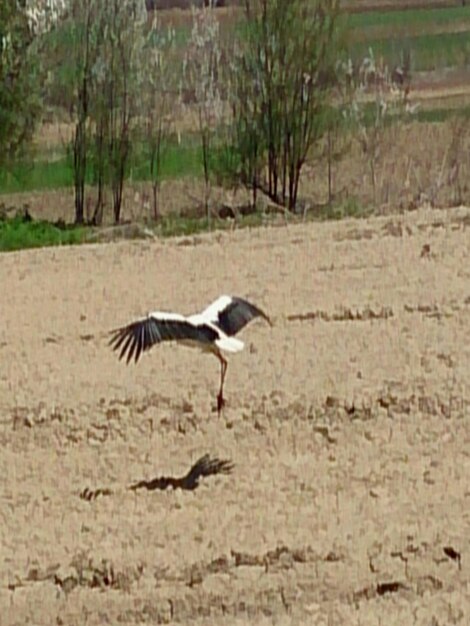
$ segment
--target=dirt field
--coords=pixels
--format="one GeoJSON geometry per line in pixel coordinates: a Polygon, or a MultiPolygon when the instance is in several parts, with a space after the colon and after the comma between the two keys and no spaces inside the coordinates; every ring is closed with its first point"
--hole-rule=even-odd
{"type": "Polygon", "coordinates": [[[261,229],[161,242],[126,243],[1,254],[0,279],[5,291],[0,312],[0,513],[0,623],[46,625],[195,623],[204,624],[441,625],[470,623],[470,459],[469,455],[470,209],[418,211],[399,217],[261,229]],[[223,419],[212,412],[219,374],[217,360],[183,348],[157,347],[135,367],[120,364],[105,343],[107,331],[148,310],[166,307],[184,312],[197,310],[224,291],[249,297],[273,315],[274,328],[257,321],[241,332],[247,349],[230,361],[226,386],[227,405],[223,419]],[[196,491],[128,491],[131,482],[164,474],[181,476],[205,452],[234,462],[233,474],[205,478],[196,491]],[[79,497],[84,488],[114,490],[91,501],[79,497]]]}

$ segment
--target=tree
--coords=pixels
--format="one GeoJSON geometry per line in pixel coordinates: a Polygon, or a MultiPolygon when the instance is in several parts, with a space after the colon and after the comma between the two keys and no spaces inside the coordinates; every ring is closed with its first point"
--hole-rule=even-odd
{"type": "Polygon", "coordinates": [[[175,69],[177,63],[174,57],[175,47],[174,30],[170,28],[164,29],[155,11],[143,48],[142,65],[139,75],[140,79],[139,89],[140,97],[141,126],[142,134],[141,141],[146,159],[149,165],[149,173],[152,187],[153,217],[157,221],[159,217],[159,192],[162,176],[162,164],[169,138],[173,128],[178,75],[175,69]]]}
{"type": "Polygon", "coordinates": [[[40,87],[43,77],[42,59],[40,55],[42,36],[55,25],[60,18],[67,4],[67,0],[0,0],[0,167],[5,167],[13,158],[23,155],[30,146],[33,134],[42,109],[41,92],[40,87]]]}
{"type": "Polygon", "coordinates": [[[324,133],[327,126],[322,118],[325,111],[330,104],[333,91],[338,82],[340,39],[336,21],[339,13],[338,0],[244,0],[244,21],[240,42],[235,50],[233,63],[234,87],[232,104],[236,133],[236,148],[240,156],[241,175],[245,182],[261,186],[272,199],[285,205],[291,211],[295,210],[301,171],[312,148],[324,133]]]}
{"type": "Polygon", "coordinates": [[[409,107],[410,79],[410,61],[409,56],[405,56],[403,66],[398,73],[401,79],[397,82],[394,76],[398,71],[391,72],[382,59],[376,60],[372,47],[368,55],[363,59],[356,75],[350,71],[351,89],[351,100],[348,113],[356,138],[367,161],[370,177],[374,206],[382,200],[379,193],[380,187],[377,174],[381,158],[384,152],[390,143],[390,135],[385,139],[388,129],[392,127],[394,121],[401,120],[407,117],[413,113],[413,109],[409,107]]]}
{"type": "MultiPolygon", "coordinates": [[[[99,182],[101,190],[103,183],[107,183],[111,189],[113,200],[113,214],[115,223],[120,222],[124,183],[128,163],[131,152],[133,127],[138,111],[138,91],[137,87],[142,58],[143,32],[146,16],[144,2],[135,0],[101,0],[98,25],[99,33],[99,50],[93,70],[94,94],[94,104],[92,108],[92,119],[95,130],[95,143],[97,147],[99,182]]],[[[102,206],[98,203],[95,212],[95,222],[102,211],[102,206]]]]}
{"type": "Polygon", "coordinates": [[[192,8],[193,23],[190,41],[185,55],[183,71],[186,85],[194,95],[194,103],[197,115],[199,138],[200,136],[205,186],[204,204],[208,222],[210,218],[209,202],[210,196],[210,160],[214,131],[222,119],[223,109],[219,78],[221,73],[221,53],[219,31],[219,24],[211,1],[205,6],[199,9],[192,8]]]}
{"type": "Polygon", "coordinates": [[[72,97],[69,108],[73,118],[75,127],[71,144],[73,159],[75,218],[75,224],[82,224],[84,220],[85,194],[85,184],[87,172],[90,138],[90,117],[93,94],[92,71],[98,52],[98,33],[96,28],[98,13],[96,2],[92,0],[74,0],[71,8],[69,37],[67,38],[71,43],[72,66],[69,76],[72,82],[71,89],[72,97]]]}
{"type": "MultiPolygon", "coordinates": [[[[56,37],[49,37],[47,44],[49,54],[52,83],[47,85],[49,99],[56,102],[68,110],[74,130],[68,147],[71,157],[74,185],[75,223],[82,224],[85,220],[85,183],[88,177],[92,178],[92,171],[100,162],[94,153],[95,145],[94,135],[98,132],[93,123],[93,116],[96,117],[97,101],[96,74],[100,52],[102,47],[102,31],[105,20],[102,13],[106,5],[96,0],[70,0],[69,10],[64,20],[58,25],[56,37]]],[[[99,207],[93,216],[94,220],[102,207],[99,201],[99,207]]],[[[102,197],[100,186],[98,196],[102,197]]]]}
{"type": "Polygon", "coordinates": [[[74,131],[70,146],[74,176],[75,196],[75,223],[82,223],[85,218],[85,182],[88,178],[97,187],[96,200],[91,220],[95,224],[101,224],[104,213],[106,188],[111,188],[114,222],[120,222],[125,177],[132,146],[133,125],[138,111],[138,85],[142,68],[144,32],[146,14],[143,0],[71,0],[66,19],[62,26],[62,36],[57,39],[68,46],[59,57],[68,59],[69,71],[56,73],[61,91],[69,94],[67,103],[74,125],[74,131]]]}
{"type": "Polygon", "coordinates": [[[19,3],[15,0],[1,0],[0,5],[0,167],[5,165],[29,145],[40,109],[40,104],[35,77],[34,59],[29,53],[34,37],[33,29],[24,3],[19,3]]]}

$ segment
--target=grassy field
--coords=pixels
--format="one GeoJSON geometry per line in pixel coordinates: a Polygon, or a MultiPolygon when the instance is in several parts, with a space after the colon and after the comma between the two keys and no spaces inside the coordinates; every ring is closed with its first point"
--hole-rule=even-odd
{"type": "Polygon", "coordinates": [[[410,51],[413,71],[428,71],[457,66],[468,66],[470,62],[470,7],[455,7],[442,9],[417,9],[401,11],[375,11],[345,15],[344,22],[351,30],[351,40],[350,53],[353,59],[361,59],[368,54],[369,48],[373,49],[376,57],[383,57],[386,63],[393,65],[400,64],[404,51],[410,51]]]}
{"type": "Polygon", "coordinates": [[[443,10],[453,9],[462,6],[462,0],[340,0],[340,6],[342,11],[350,14],[361,13],[380,12],[422,10],[432,10],[436,9],[443,10]]]}
{"type": "Polygon", "coordinates": [[[391,36],[396,29],[408,29],[413,27],[413,25],[418,24],[425,30],[428,28],[433,28],[451,23],[457,26],[464,20],[470,20],[470,7],[450,7],[443,9],[438,9],[434,8],[430,9],[418,9],[391,11],[373,11],[349,14],[344,15],[343,19],[350,27],[364,29],[377,26],[383,26],[390,30],[391,36]]]}
{"type": "MultiPolygon", "coordinates": [[[[443,8],[400,10],[375,10],[363,12],[342,14],[340,25],[344,28],[351,29],[351,43],[349,52],[353,58],[365,57],[370,46],[388,62],[395,63],[400,62],[400,53],[405,49],[410,49],[413,60],[414,71],[438,69],[468,62],[470,53],[469,47],[470,33],[470,7],[455,6],[443,8]],[[441,39],[440,34],[446,35],[441,39]]],[[[178,44],[182,46],[188,41],[191,30],[191,13],[186,11],[167,11],[163,18],[164,22],[174,26],[178,44]]],[[[221,33],[226,37],[230,36],[237,21],[238,11],[231,9],[220,12],[221,33]]]]}
{"type": "Polygon", "coordinates": [[[351,57],[355,60],[360,60],[369,55],[369,50],[372,49],[376,58],[382,58],[390,66],[401,65],[403,58],[403,54],[409,50],[411,57],[411,71],[427,71],[438,70],[455,66],[468,66],[470,62],[470,30],[467,32],[428,34],[410,37],[406,35],[373,39],[364,39],[359,42],[354,42],[350,47],[351,57]]]}
{"type": "Polygon", "coordinates": [[[12,251],[27,248],[36,248],[50,246],[79,244],[85,241],[86,230],[83,228],[78,228],[70,226],[65,227],[60,227],[43,220],[35,220],[31,221],[25,220],[22,216],[18,216],[11,219],[6,219],[0,220],[0,251],[12,251]]]}
{"type": "MultiPolygon", "coordinates": [[[[69,158],[65,157],[49,160],[47,155],[51,148],[44,148],[35,159],[27,163],[23,162],[16,163],[10,170],[0,175],[0,195],[31,191],[45,191],[60,188],[69,188],[73,186],[73,173],[72,164],[69,158]]],[[[202,165],[201,150],[198,138],[187,136],[182,143],[173,142],[169,147],[162,165],[162,179],[175,179],[183,177],[201,177],[203,173],[202,165]]],[[[443,122],[456,116],[466,118],[470,116],[470,105],[461,107],[457,109],[444,106],[436,108],[431,105],[426,109],[418,110],[414,117],[417,122],[443,122]]],[[[131,159],[128,169],[127,179],[131,181],[150,181],[149,165],[144,155],[135,154],[131,159]]],[[[366,105],[365,116],[366,121],[372,122],[374,115],[374,104],[366,105]]],[[[222,152],[215,147],[212,157],[212,162],[220,165],[222,152]]],[[[92,184],[93,180],[91,171],[87,180],[87,184],[92,184]]]]}
{"type": "Polygon", "coordinates": [[[237,215],[235,219],[229,220],[211,216],[209,223],[206,216],[187,216],[171,213],[164,215],[156,222],[147,223],[145,230],[118,226],[104,230],[90,226],[76,226],[59,221],[53,224],[49,220],[25,218],[21,211],[13,217],[0,219],[0,252],[9,252],[22,249],[69,245],[77,245],[92,242],[111,241],[142,238],[151,234],[157,237],[167,238],[176,237],[187,237],[207,232],[237,230],[283,223],[295,224],[301,222],[340,220],[348,217],[363,218],[370,216],[371,210],[352,200],[331,205],[321,206],[304,216],[270,215],[259,210],[246,215],[237,215]]]}
{"type": "MultiPolygon", "coordinates": [[[[27,162],[18,162],[8,171],[0,174],[0,194],[20,192],[25,191],[54,189],[61,187],[71,187],[73,183],[73,170],[71,160],[67,157],[57,158],[51,161],[40,152],[34,160],[27,162]]],[[[162,164],[162,178],[177,178],[183,176],[198,176],[202,174],[201,148],[196,138],[186,137],[185,141],[179,145],[176,141],[169,146],[162,164]]],[[[149,180],[149,163],[142,154],[136,154],[131,158],[128,170],[128,178],[134,180],[149,180]]],[[[90,168],[86,183],[93,184],[93,173],[90,168]]]]}
{"type": "MultiPolygon", "coordinates": [[[[362,216],[367,212],[390,213],[428,204],[435,206],[456,206],[469,200],[468,176],[470,172],[470,135],[468,124],[470,112],[467,106],[465,118],[463,110],[424,110],[407,124],[388,125],[380,135],[376,165],[376,194],[372,189],[368,158],[354,137],[334,164],[332,172],[333,202],[330,208],[324,207],[328,200],[328,176],[325,159],[308,162],[301,180],[300,198],[307,211],[308,219],[329,219],[347,216],[362,216]]],[[[207,230],[204,205],[204,181],[199,175],[165,178],[160,189],[160,224],[154,233],[163,236],[190,234],[207,230]]],[[[74,205],[73,188],[69,187],[47,188],[1,194],[0,201],[10,216],[20,208],[26,207],[35,220],[70,224],[74,219],[74,205]]],[[[127,180],[124,190],[122,220],[149,223],[153,230],[150,182],[127,180]]],[[[213,184],[211,191],[211,204],[215,216],[221,207],[234,207],[235,214],[242,216],[250,201],[250,192],[243,188],[229,189],[213,184]]],[[[215,218],[210,228],[235,228],[263,223],[267,209],[262,197],[258,215],[238,218],[234,221],[215,218]]],[[[7,232],[0,248],[11,249],[21,247],[21,241],[17,229],[7,232]]],[[[76,236],[65,232],[57,233],[53,228],[51,236],[46,238],[48,245],[58,242],[67,243],[76,236]]],[[[86,214],[91,218],[97,191],[88,185],[86,193],[90,204],[86,214]]],[[[105,199],[105,225],[112,223],[111,197],[105,199]]],[[[24,246],[31,246],[30,237],[24,237],[24,246]]],[[[38,240],[43,241],[42,232],[38,240]]]]}

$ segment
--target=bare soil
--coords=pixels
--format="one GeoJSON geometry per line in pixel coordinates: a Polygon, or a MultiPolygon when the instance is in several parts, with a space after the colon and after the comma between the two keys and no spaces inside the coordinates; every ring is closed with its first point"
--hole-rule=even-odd
{"type": "Polygon", "coordinates": [[[1,624],[221,624],[433,625],[470,623],[470,461],[469,456],[470,208],[419,210],[400,216],[230,232],[164,241],[127,242],[1,254],[0,363],[0,606],[1,624]],[[121,364],[107,346],[107,331],[155,308],[192,313],[225,291],[250,298],[273,316],[274,327],[255,321],[240,333],[247,348],[230,361],[226,386],[227,406],[220,420],[212,410],[220,370],[215,358],[183,348],[160,345],[133,367],[121,364]],[[196,491],[128,491],[128,484],[163,474],[180,476],[204,453],[234,462],[233,474],[206,478],[196,491]],[[100,491],[89,501],[80,497],[86,488],[100,491]]]}

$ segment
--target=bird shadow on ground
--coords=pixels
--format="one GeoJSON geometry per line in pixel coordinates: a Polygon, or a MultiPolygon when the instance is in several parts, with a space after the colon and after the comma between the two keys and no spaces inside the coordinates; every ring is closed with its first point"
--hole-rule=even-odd
{"type": "MultiPolygon", "coordinates": [[[[216,458],[211,458],[209,454],[206,454],[196,461],[196,462],[185,475],[181,477],[161,476],[148,480],[142,480],[127,487],[128,490],[135,491],[141,489],[147,489],[148,491],[161,490],[165,490],[170,487],[173,489],[179,489],[187,491],[194,491],[199,486],[199,482],[201,478],[219,474],[230,475],[235,467],[230,460],[223,460],[216,458]]],[[[98,488],[93,490],[87,487],[80,492],[80,498],[87,501],[92,501],[97,499],[98,497],[112,495],[113,491],[109,489],[98,488]]]]}

